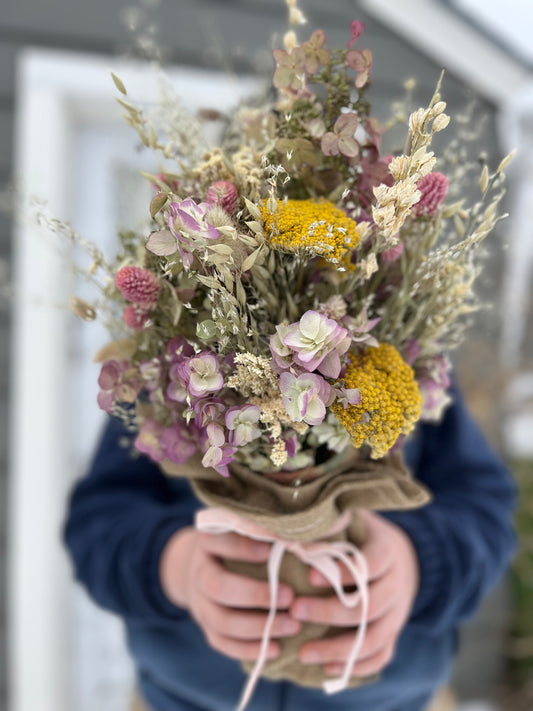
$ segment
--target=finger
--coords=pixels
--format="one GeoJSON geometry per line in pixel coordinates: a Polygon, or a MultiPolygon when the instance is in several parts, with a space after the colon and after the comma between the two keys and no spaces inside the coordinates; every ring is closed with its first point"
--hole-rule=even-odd
{"type": "MultiPolygon", "coordinates": [[[[217,603],[230,607],[239,608],[257,608],[270,609],[270,591],[268,583],[230,572],[214,559],[207,558],[206,563],[200,570],[196,583],[198,591],[217,603]]],[[[293,601],[294,594],[290,587],[284,584],[280,584],[276,602],[278,609],[288,609],[293,601]]]]}
{"type": "MultiPolygon", "coordinates": [[[[362,617],[362,607],[361,603],[351,608],[347,607],[335,596],[325,598],[315,597],[301,597],[296,599],[291,606],[290,611],[294,618],[299,620],[342,627],[352,627],[360,624],[362,617]]],[[[396,593],[392,585],[393,581],[389,576],[385,576],[370,584],[368,591],[369,602],[368,606],[367,621],[372,622],[377,620],[387,613],[396,600],[396,593]]]]}
{"type": "MultiPolygon", "coordinates": [[[[392,644],[381,649],[374,655],[355,664],[352,670],[351,678],[365,677],[380,673],[392,660],[394,656],[395,648],[392,644]]],[[[344,665],[338,663],[334,664],[327,664],[325,667],[325,673],[329,676],[340,676],[344,671],[344,665]]]]}
{"type": "Polygon", "coordinates": [[[361,548],[361,551],[367,561],[369,580],[375,580],[383,576],[391,568],[395,561],[393,550],[390,545],[390,524],[382,517],[369,510],[362,509],[357,511],[364,524],[366,538],[361,548]]]}
{"type": "Polygon", "coordinates": [[[209,553],[218,557],[249,562],[263,562],[267,561],[272,547],[267,543],[253,540],[235,533],[213,534],[202,532],[200,534],[200,542],[203,548],[209,553]]]}
{"type": "MultiPolygon", "coordinates": [[[[222,636],[239,640],[257,641],[261,640],[267,621],[267,614],[245,611],[221,606],[206,599],[202,607],[201,618],[202,626],[211,628],[222,636]]],[[[272,638],[288,637],[298,633],[302,625],[284,612],[276,615],[270,634],[272,638]]]]}
{"type": "MultiPolygon", "coordinates": [[[[359,509],[358,514],[363,521],[365,530],[365,541],[359,551],[365,556],[368,572],[368,577],[370,581],[378,579],[388,572],[394,563],[394,558],[389,544],[388,533],[389,524],[386,520],[370,511],[359,509]]],[[[318,587],[331,587],[331,582],[315,569],[311,569],[309,575],[310,583],[318,587]]],[[[355,586],[355,580],[347,567],[341,565],[341,581],[344,586],[355,586]]]]}
{"type": "MultiPolygon", "coordinates": [[[[334,637],[317,640],[302,645],[298,655],[303,664],[323,664],[334,663],[343,664],[352,651],[355,640],[356,630],[348,634],[338,635],[334,637]]],[[[358,659],[362,661],[378,653],[387,646],[395,643],[398,633],[398,628],[394,614],[390,613],[369,625],[367,629],[358,659]]]]}
{"type": "MultiPolygon", "coordinates": [[[[213,630],[206,632],[206,638],[209,644],[216,650],[229,657],[242,661],[254,661],[259,657],[260,649],[260,642],[253,642],[233,639],[224,636],[213,630]]],[[[271,641],[267,648],[267,659],[273,659],[279,656],[280,650],[279,642],[271,641]]]]}

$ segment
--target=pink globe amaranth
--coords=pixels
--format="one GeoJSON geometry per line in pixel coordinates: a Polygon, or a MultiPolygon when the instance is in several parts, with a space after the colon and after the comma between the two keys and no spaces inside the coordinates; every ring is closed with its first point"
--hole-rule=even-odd
{"type": "Polygon", "coordinates": [[[404,250],[404,243],[400,240],[396,245],[386,250],[381,253],[381,257],[384,263],[391,263],[399,259],[404,250]]]}
{"type": "Polygon", "coordinates": [[[127,327],[133,330],[138,331],[142,330],[149,318],[149,314],[143,307],[136,304],[130,304],[124,308],[123,315],[124,321],[127,327]]]}
{"type": "Polygon", "coordinates": [[[142,267],[134,266],[125,266],[118,271],[115,278],[115,284],[125,298],[129,301],[149,307],[155,305],[158,300],[161,288],[160,282],[156,275],[150,271],[142,267]]]}
{"type": "Polygon", "coordinates": [[[231,215],[234,212],[238,198],[238,192],[236,186],[230,181],[221,180],[213,183],[208,189],[206,195],[206,201],[211,204],[218,205],[231,215]]]}
{"type": "Polygon", "coordinates": [[[439,207],[445,199],[449,188],[449,182],[447,178],[444,174],[437,172],[433,172],[423,177],[417,184],[417,188],[421,193],[420,201],[413,206],[414,213],[418,216],[431,215],[435,215],[439,207]]]}

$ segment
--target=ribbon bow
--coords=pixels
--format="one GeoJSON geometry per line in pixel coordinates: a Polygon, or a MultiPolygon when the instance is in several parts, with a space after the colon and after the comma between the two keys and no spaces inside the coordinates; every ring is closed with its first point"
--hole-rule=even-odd
{"type": "MultiPolygon", "coordinates": [[[[224,509],[212,508],[199,511],[196,515],[196,528],[209,534],[234,532],[257,541],[272,543],[267,569],[270,594],[270,607],[261,642],[260,652],[243,692],[237,710],[243,711],[250,700],[266,660],[271,631],[277,610],[276,605],[281,561],[286,552],[290,552],[306,564],[320,572],[331,584],[340,601],[347,607],[352,608],[361,603],[361,621],[356,631],[352,648],[345,665],[343,673],[339,678],[328,680],[323,683],[323,688],[326,693],[331,694],[346,689],[355,663],[361,648],[366,630],[368,614],[368,571],[365,558],[354,544],[344,541],[327,542],[323,541],[301,542],[283,538],[256,523],[224,509]],[[342,565],[349,571],[357,588],[356,592],[346,593],[342,583],[342,565]]],[[[330,530],[323,537],[330,537],[346,529],[351,519],[350,511],[345,511],[330,530]]]]}

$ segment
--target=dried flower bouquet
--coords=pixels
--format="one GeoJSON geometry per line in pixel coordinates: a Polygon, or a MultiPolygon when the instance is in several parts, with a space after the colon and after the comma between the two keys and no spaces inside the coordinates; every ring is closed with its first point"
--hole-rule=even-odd
{"type": "MultiPolygon", "coordinates": [[[[101,352],[99,407],[122,418],[136,431],[135,448],[159,463],[167,473],[189,477],[203,502],[241,515],[288,541],[313,541],[329,534],[344,511],[354,514],[334,540],[362,541],[356,508],[405,508],[422,505],[429,496],[405,471],[398,451],[418,420],[438,419],[449,400],[449,351],[461,341],[468,314],[478,306],[472,288],[478,269],[476,248],[497,223],[505,160],[493,175],[483,167],[480,201],[469,209],[462,202],[446,203],[450,179],[437,170],[437,157],[430,149],[433,136],[450,123],[438,87],[428,106],[410,115],[405,152],[397,156],[380,154],[381,131],[366,97],[372,62],[371,52],[359,48],[363,24],[354,21],[344,49],[330,49],[320,29],[300,44],[292,31],[285,36],[283,49],[274,50],[276,102],[239,108],[229,120],[223,145],[202,153],[197,125],[167,123],[166,135],[159,135],[142,109],[129,102],[123,82],[113,76],[126,117],[145,145],[174,160],[175,168],[149,177],[157,190],[150,207],[154,230],[148,235],[122,234],[122,252],[111,265],[95,251],[92,275],[100,279],[103,301],[91,306],[76,300],[73,307],[86,319],[98,313],[118,314],[122,334],[101,352]]],[[[300,665],[296,652],[302,640],[334,632],[307,624],[299,637],[286,641],[281,658],[265,665],[262,673],[316,686],[324,681],[322,668],[300,665]]],[[[281,566],[281,576],[299,592],[310,593],[303,561],[289,552],[281,566]]],[[[265,569],[247,567],[244,572],[266,578],[265,569]]],[[[293,17],[301,18],[294,2],[288,2],[293,17]]]]}

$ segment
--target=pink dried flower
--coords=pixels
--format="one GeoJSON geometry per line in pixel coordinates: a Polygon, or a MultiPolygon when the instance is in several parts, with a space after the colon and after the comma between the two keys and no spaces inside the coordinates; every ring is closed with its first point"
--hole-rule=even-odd
{"type": "Polygon", "coordinates": [[[288,326],[284,335],[280,337],[284,346],[288,346],[292,352],[293,363],[309,372],[316,370],[327,377],[334,378],[338,377],[342,367],[340,357],[348,351],[351,341],[348,331],[333,320],[313,310],[306,311],[299,321],[288,326]]]}
{"type": "Polygon", "coordinates": [[[209,398],[194,402],[192,406],[195,413],[195,419],[199,424],[200,427],[205,428],[210,424],[215,423],[221,423],[224,419],[224,414],[227,409],[227,404],[226,406],[220,398],[209,398]]]}
{"type": "Polygon", "coordinates": [[[161,287],[159,280],[152,272],[144,268],[136,266],[125,266],[118,271],[115,278],[115,284],[125,298],[129,301],[149,306],[154,306],[157,302],[160,293],[161,287]]]}
{"type": "Polygon", "coordinates": [[[400,257],[404,250],[404,243],[400,241],[394,246],[382,252],[381,256],[382,260],[386,263],[391,263],[395,261],[400,257]]]}
{"type": "Polygon", "coordinates": [[[194,357],[177,364],[170,369],[169,375],[174,376],[173,371],[175,367],[175,376],[185,387],[189,395],[196,398],[204,398],[208,393],[220,391],[225,383],[221,372],[219,363],[215,355],[209,352],[202,352],[194,357]]]}
{"type": "Polygon", "coordinates": [[[349,47],[357,40],[364,30],[365,26],[363,22],[356,20],[351,22],[350,28],[351,38],[347,46],[349,47]]]}
{"type": "Polygon", "coordinates": [[[321,30],[315,30],[312,34],[309,40],[301,45],[301,48],[304,54],[304,67],[306,72],[313,74],[318,71],[319,67],[325,64],[329,61],[329,53],[322,48],[326,40],[325,33],[321,30]]]}
{"type": "MultiPolygon", "coordinates": [[[[157,178],[164,184],[170,188],[173,193],[177,193],[180,185],[179,181],[175,179],[168,174],[162,172],[157,173],[157,178]]],[[[153,183],[153,187],[155,191],[159,191],[161,189],[159,185],[153,183]]]]}
{"type": "Polygon", "coordinates": [[[433,172],[423,177],[417,184],[417,189],[422,193],[419,202],[413,206],[413,210],[417,216],[430,215],[435,215],[439,206],[440,206],[446,197],[449,187],[449,182],[447,178],[444,174],[437,172],[433,172]]]}
{"type": "Polygon", "coordinates": [[[178,336],[168,342],[166,346],[166,360],[174,363],[183,361],[193,356],[194,354],[194,349],[192,345],[182,337],[178,336]]]}
{"type": "Polygon", "coordinates": [[[339,321],[346,315],[347,309],[347,304],[343,297],[337,294],[330,296],[325,302],[318,304],[317,311],[328,318],[339,321]]]}
{"type": "Polygon", "coordinates": [[[141,426],[137,437],[134,442],[135,448],[140,452],[150,457],[153,461],[160,462],[165,459],[165,454],[161,446],[160,439],[162,433],[164,429],[164,426],[154,420],[147,420],[141,426]]]}
{"type": "Polygon", "coordinates": [[[372,64],[372,55],[371,51],[367,49],[360,51],[353,49],[348,51],[346,58],[347,64],[359,75],[356,77],[355,84],[356,88],[361,89],[368,83],[372,64]]]}
{"type": "Polygon", "coordinates": [[[123,315],[126,326],[136,331],[142,330],[149,318],[148,311],[137,304],[130,304],[124,308],[123,315]]]}
{"type": "Polygon", "coordinates": [[[194,260],[194,251],[205,244],[205,240],[217,239],[220,235],[219,231],[205,220],[206,213],[213,206],[206,202],[196,204],[192,198],[188,198],[179,202],[171,202],[165,214],[168,221],[168,230],[161,230],[152,234],[146,244],[146,249],[160,256],[169,256],[178,251],[183,265],[186,271],[190,269],[194,260]]]}
{"type": "Polygon", "coordinates": [[[408,365],[413,365],[421,353],[421,348],[417,340],[412,338],[405,345],[402,352],[402,356],[408,365]]]}
{"type": "Polygon", "coordinates": [[[116,402],[134,403],[141,388],[142,384],[133,377],[127,373],[129,366],[128,361],[107,360],[103,363],[98,380],[98,384],[100,388],[97,398],[98,405],[103,410],[111,413],[116,402]]]}
{"type": "Polygon", "coordinates": [[[206,201],[210,204],[218,205],[231,215],[234,212],[238,198],[238,192],[236,187],[231,181],[221,180],[213,183],[208,189],[206,195],[206,201]]]}
{"type": "Polygon", "coordinates": [[[325,134],[321,140],[321,149],[323,154],[328,156],[341,154],[351,158],[356,157],[359,153],[359,145],[354,136],[359,123],[357,114],[351,112],[349,113],[341,114],[336,121],[332,131],[325,134]]]}
{"type": "Polygon", "coordinates": [[[192,424],[186,425],[185,422],[177,422],[173,425],[165,429],[160,435],[159,440],[161,446],[166,456],[170,461],[180,464],[188,460],[196,451],[198,447],[200,438],[198,429],[192,424]]]}
{"type": "Polygon", "coordinates": [[[304,52],[299,46],[289,52],[279,49],[273,50],[273,55],[277,66],[273,76],[273,85],[278,89],[283,89],[288,88],[294,91],[302,90],[305,85],[305,56],[304,52]]]}
{"type": "Polygon", "coordinates": [[[225,415],[225,423],[226,427],[230,432],[230,444],[239,448],[261,436],[261,431],[258,425],[261,414],[260,408],[254,405],[246,404],[243,406],[230,408],[225,415]]]}
{"type": "Polygon", "coordinates": [[[369,333],[381,320],[381,316],[373,319],[368,319],[367,311],[364,308],[356,317],[346,316],[342,319],[343,326],[347,329],[352,341],[356,343],[364,343],[368,346],[378,347],[379,343],[375,337],[369,333]]]}
{"type": "Polygon", "coordinates": [[[304,422],[312,426],[320,424],[326,416],[326,409],[332,402],[335,396],[331,387],[327,381],[319,375],[311,373],[307,373],[297,376],[289,372],[283,372],[280,376],[279,384],[284,406],[293,422],[304,422]]]}
{"type": "Polygon", "coordinates": [[[204,447],[205,451],[202,461],[202,465],[207,468],[212,467],[220,474],[225,477],[229,477],[229,471],[228,466],[233,460],[236,448],[231,446],[226,442],[224,430],[222,426],[213,423],[207,426],[204,433],[205,437],[204,447]]]}

